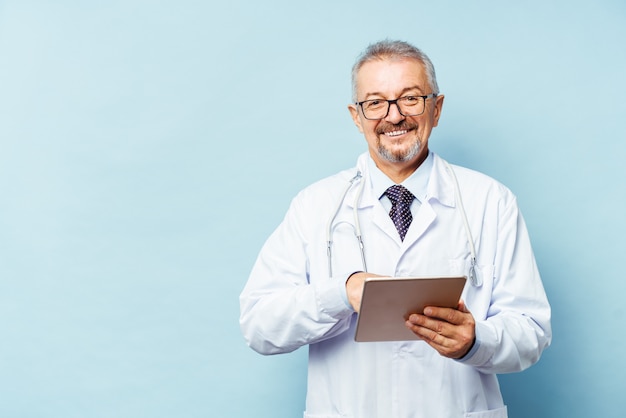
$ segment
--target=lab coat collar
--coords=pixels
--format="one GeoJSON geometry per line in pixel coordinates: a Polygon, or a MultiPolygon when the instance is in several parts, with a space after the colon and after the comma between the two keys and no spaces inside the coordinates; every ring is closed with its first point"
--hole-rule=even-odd
{"type": "MultiPolygon", "coordinates": [[[[410,191],[418,202],[418,205],[425,201],[429,178],[432,171],[434,156],[429,152],[428,156],[414,172],[400,183],[403,186],[410,191]]],[[[376,162],[368,155],[367,161],[373,192],[380,200],[388,188],[397,184],[392,180],[376,166],[376,162]]]]}
{"type": "Polygon", "coordinates": [[[433,166],[427,190],[427,200],[432,201],[434,200],[445,206],[452,207],[456,207],[455,198],[454,174],[449,172],[446,162],[442,158],[435,154],[433,166]]]}
{"type": "MultiPolygon", "coordinates": [[[[454,207],[455,205],[454,181],[452,176],[449,172],[443,159],[433,152],[434,161],[427,188],[426,202],[436,201],[445,206],[454,207]]],[[[378,201],[380,196],[376,196],[373,191],[371,181],[367,160],[370,156],[366,153],[362,153],[358,158],[357,163],[357,170],[361,172],[362,180],[366,182],[363,192],[358,204],[358,209],[374,206],[378,201]]],[[[352,188],[346,199],[349,207],[353,207],[353,203],[359,186],[352,188]]]]}

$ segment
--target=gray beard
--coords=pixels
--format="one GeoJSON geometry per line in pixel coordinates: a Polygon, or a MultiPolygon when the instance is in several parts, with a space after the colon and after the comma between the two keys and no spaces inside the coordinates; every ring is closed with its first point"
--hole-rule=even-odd
{"type": "Polygon", "coordinates": [[[402,153],[398,152],[394,153],[389,150],[382,145],[380,141],[378,141],[378,153],[380,157],[388,161],[393,163],[406,162],[411,160],[419,153],[420,149],[420,142],[416,140],[416,141],[407,151],[402,153]]]}

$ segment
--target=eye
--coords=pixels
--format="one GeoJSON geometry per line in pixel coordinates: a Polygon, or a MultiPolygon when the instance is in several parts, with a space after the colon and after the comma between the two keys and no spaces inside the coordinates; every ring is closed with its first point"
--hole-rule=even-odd
{"type": "Polygon", "coordinates": [[[403,99],[407,104],[415,104],[419,102],[421,98],[422,97],[416,96],[404,96],[403,99]]]}
{"type": "Polygon", "coordinates": [[[374,109],[382,107],[386,101],[380,100],[372,100],[364,102],[364,106],[368,109],[374,109]]]}

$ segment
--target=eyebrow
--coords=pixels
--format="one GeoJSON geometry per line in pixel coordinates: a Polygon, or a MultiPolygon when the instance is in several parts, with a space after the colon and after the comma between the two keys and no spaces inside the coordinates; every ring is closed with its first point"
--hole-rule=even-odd
{"type": "MultiPolygon", "coordinates": [[[[410,86],[412,87],[407,87],[403,89],[397,97],[401,97],[406,93],[413,90],[416,90],[422,94],[424,93],[422,89],[418,86],[410,86]]],[[[372,93],[367,93],[364,100],[368,100],[369,97],[373,96],[377,96],[384,97],[383,93],[377,92],[370,92],[372,93]]]]}

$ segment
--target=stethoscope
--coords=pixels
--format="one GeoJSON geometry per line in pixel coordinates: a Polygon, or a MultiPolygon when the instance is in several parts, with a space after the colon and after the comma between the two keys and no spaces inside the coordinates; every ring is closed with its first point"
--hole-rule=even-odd
{"type": "MultiPolygon", "coordinates": [[[[353,211],[354,225],[351,225],[353,229],[359,248],[364,273],[367,272],[367,268],[364,251],[364,247],[358,213],[358,204],[362,196],[365,184],[362,180],[361,170],[357,170],[356,175],[349,180],[348,184],[342,194],[336,209],[328,222],[326,236],[327,240],[327,253],[329,277],[332,277],[332,240],[334,229],[338,224],[333,224],[349,191],[355,183],[359,183],[353,206],[353,211]]],[[[462,217],[465,231],[469,246],[471,258],[468,274],[468,278],[473,285],[478,287],[482,285],[482,279],[477,276],[476,269],[476,255],[474,243],[466,213],[464,208],[457,178],[451,166],[444,159],[444,164],[454,180],[455,193],[458,198],[458,207],[462,217]]]]}

